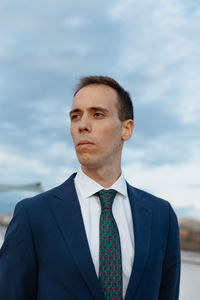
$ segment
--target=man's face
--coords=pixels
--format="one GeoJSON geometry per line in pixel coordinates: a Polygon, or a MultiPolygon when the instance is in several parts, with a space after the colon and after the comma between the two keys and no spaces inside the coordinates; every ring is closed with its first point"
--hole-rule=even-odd
{"type": "Polygon", "coordinates": [[[99,84],[91,84],[81,89],[75,96],[72,105],[72,109],[70,113],[71,125],[71,133],[74,143],[78,159],[81,165],[87,168],[99,168],[106,165],[115,164],[119,164],[121,160],[121,153],[123,142],[122,135],[123,127],[118,115],[118,96],[115,90],[108,86],[99,84]]]}

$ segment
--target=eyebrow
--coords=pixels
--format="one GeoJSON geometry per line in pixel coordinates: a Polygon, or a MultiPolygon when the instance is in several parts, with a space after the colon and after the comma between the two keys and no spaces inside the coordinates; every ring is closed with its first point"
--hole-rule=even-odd
{"type": "MultiPolygon", "coordinates": [[[[90,107],[86,110],[98,111],[99,111],[99,110],[104,112],[107,113],[109,112],[108,109],[105,108],[100,106],[96,106],[98,107],[90,107]]],[[[76,108],[72,110],[69,112],[69,116],[70,115],[74,113],[79,112],[82,110],[78,108],[76,108]]]]}
{"type": "Polygon", "coordinates": [[[70,111],[69,114],[70,115],[76,112],[79,112],[81,110],[79,109],[74,109],[70,111]]]}

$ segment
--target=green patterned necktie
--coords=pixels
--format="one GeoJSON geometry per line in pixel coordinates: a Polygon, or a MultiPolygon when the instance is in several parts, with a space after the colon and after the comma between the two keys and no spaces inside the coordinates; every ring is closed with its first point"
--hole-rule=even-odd
{"type": "Polygon", "coordinates": [[[112,213],[112,207],[113,201],[117,192],[112,189],[109,190],[101,190],[98,194],[101,203],[100,228],[99,234],[100,238],[99,245],[99,278],[101,286],[105,296],[106,300],[122,300],[122,264],[121,253],[120,238],[118,228],[112,213]]]}

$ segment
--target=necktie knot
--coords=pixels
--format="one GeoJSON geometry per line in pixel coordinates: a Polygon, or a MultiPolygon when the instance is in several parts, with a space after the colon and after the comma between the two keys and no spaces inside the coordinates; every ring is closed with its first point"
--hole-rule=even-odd
{"type": "Polygon", "coordinates": [[[108,190],[102,190],[98,192],[98,194],[101,204],[102,210],[110,210],[112,209],[112,205],[117,192],[118,191],[112,190],[114,189],[110,189],[108,190]]]}

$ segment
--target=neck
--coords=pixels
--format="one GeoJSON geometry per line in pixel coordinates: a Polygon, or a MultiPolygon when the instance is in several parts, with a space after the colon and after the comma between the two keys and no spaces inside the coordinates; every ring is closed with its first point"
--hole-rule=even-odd
{"type": "Polygon", "coordinates": [[[106,188],[108,188],[120,177],[121,173],[121,166],[116,167],[118,168],[113,168],[110,166],[106,166],[98,168],[99,169],[89,168],[87,167],[82,165],[81,167],[83,172],[89,177],[91,178],[101,185],[106,188]]]}

